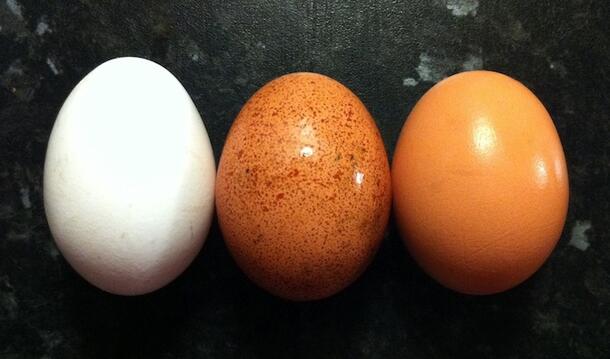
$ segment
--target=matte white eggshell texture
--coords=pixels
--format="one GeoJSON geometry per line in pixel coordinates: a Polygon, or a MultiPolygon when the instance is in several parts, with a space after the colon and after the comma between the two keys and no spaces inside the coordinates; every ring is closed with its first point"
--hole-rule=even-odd
{"type": "Polygon", "coordinates": [[[145,294],[164,286],[184,271],[200,251],[211,224],[214,206],[215,163],[209,138],[198,111],[185,89],[173,75],[158,64],[139,58],[118,58],[102,64],[85,77],[74,89],[65,102],[55,122],[47,149],[44,173],[44,203],[49,226],[60,251],[77,272],[94,285],[108,292],[125,295],[145,294]]]}

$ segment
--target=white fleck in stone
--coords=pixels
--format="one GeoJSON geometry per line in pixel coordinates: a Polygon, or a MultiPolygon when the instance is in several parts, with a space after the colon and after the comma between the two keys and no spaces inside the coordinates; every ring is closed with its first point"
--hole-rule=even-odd
{"type": "Polygon", "coordinates": [[[0,289],[3,287],[7,288],[8,290],[13,291],[14,289],[14,288],[11,283],[10,284],[9,278],[7,275],[3,275],[5,276],[0,277],[0,289]]]}
{"type": "Polygon", "coordinates": [[[427,82],[437,82],[444,78],[446,74],[443,70],[436,66],[435,60],[426,53],[422,53],[420,56],[420,61],[417,67],[416,66],[416,70],[421,80],[427,82]]]}
{"type": "Polygon", "coordinates": [[[31,208],[30,192],[28,188],[21,188],[20,190],[22,205],[23,203],[24,208],[28,209],[31,208]]]}
{"type": "Polygon", "coordinates": [[[16,1],[18,0],[6,0],[6,5],[12,13],[16,16],[21,19],[23,16],[22,17],[22,12],[21,5],[16,1]]]}
{"type": "Polygon", "coordinates": [[[37,25],[35,32],[38,36],[41,36],[45,34],[46,33],[50,33],[52,32],[49,26],[44,19],[41,19],[39,23],[37,25]]]}
{"type": "Polygon", "coordinates": [[[465,59],[455,58],[451,58],[444,56],[433,56],[425,52],[420,54],[420,61],[418,65],[415,69],[419,76],[420,81],[436,83],[442,80],[451,74],[461,71],[465,71],[481,69],[483,68],[483,60],[479,52],[478,54],[467,54],[465,59]]]}
{"type": "Polygon", "coordinates": [[[10,241],[25,241],[29,240],[30,236],[28,233],[18,233],[14,231],[9,231],[6,236],[6,238],[10,241]]]}
{"type": "Polygon", "coordinates": [[[266,46],[263,42],[259,41],[256,43],[256,47],[262,49],[266,49],[266,46]]]}
{"type": "Polygon", "coordinates": [[[20,59],[19,59],[15,61],[14,61],[5,72],[3,76],[20,76],[24,75],[24,72],[22,64],[20,59]]]}
{"type": "Polygon", "coordinates": [[[443,0],[444,3],[447,9],[451,10],[453,15],[459,17],[463,17],[469,15],[476,16],[479,4],[479,0],[443,0]]]}
{"type": "Polygon", "coordinates": [[[553,333],[557,333],[561,328],[557,312],[551,310],[543,311],[535,311],[534,316],[533,329],[537,332],[541,333],[548,332],[553,333]]]}
{"type": "Polygon", "coordinates": [[[549,68],[554,71],[558,73],[562,78],[566,76],[568,72],[566,67],[564,66],[562,62],[558,61],[549,61],[549,68]]]}
{"type": "Polygon", "coordinates": [[[51,350],[55,348],[63,342],[63,337],[60,333],[47,330],[39,331],[39,335],[43,342],[44,347],[48,350],[51,350]]]}
{"type": "Polygon", "coordinates": [[[427,82],[431,82],[435,83],[440,81],[446,77],[448,72],[455,65],[449,59],[443,58],[435,58],[431,56],[426,53],[420,53],[420,61],[418,65],[415,69],[419,76],[421,81],[427,82]]]}
{"type": "Polygon", "coordinates": [[[17,317],[18,303],[15,295],[14,294],[9,292],[10,293],[4,293],[0,294],[1,296],[1,303],[9,318],[13,319],[17,317]]]}
{"type": "Polygon", "coordinates": [[[55,63],[49,58],[47,58],[46,61],[47,64],[53,73],[54,75],[58,75],[60,72],[55,63]]]}
{"type": "Polygon", "coordinates": [[[15,319],[17,316],[18,307],[19,307],[17,299],[14,293],[14,289],[9,280],[8,276],[0,277],[0,307],[3,308],[7,316],[11,319],[15,319]]]}
{"type": "Polygon", "coordinates": [[[241,86],[245,86],[248,82],[248,80],[247,78],[242,76],[239,76],[235,78],[234,82],[239,85],[241,86]]]}
{"type": "Polygon", "coordinates": [[[465,71],[479,70],[483,68],[483,61],[481,57],[476,55],[470,54],[469,54],[467,58],[463,63],[461,68],[465,71]]]}
{"type": "Polygon", "coordinates": [[[50,256],[50,257],[55,260],[60,257],[60,253],[53,241],[49,241],[48,244],[47,252],[50,256]]]}
{"type": "Polygon", "coordinates": [[[570,245],[582,251],[586,251],[590,245],[588,237],[586,233],[592,226],[591,222],[587,220],[581,221],[577,220],[572,228],[571,237],[569,244],[570,245]]]}
{"type": "Polygon", "coordinates": [[[403,86],[412,87],[418,85],[419,82],[415,79],[410,77],[408,78],[403,79],[403,86]]]}
{"type": "Polygon", "coordinates": [[[198,62],[203,59],[203,54],[197,43],[189,39],[186,45],[186,47],[187,53],[190,59],[195,62],[198,62]]]}
{"type": "Polygon", "coordinates": [[[530,39],[530,35],[523,26],[523,24],[518,20],[513,23],[509,26],[508,33],[509,33],[511,38],[516,41],[525,41],[530,39]]]}

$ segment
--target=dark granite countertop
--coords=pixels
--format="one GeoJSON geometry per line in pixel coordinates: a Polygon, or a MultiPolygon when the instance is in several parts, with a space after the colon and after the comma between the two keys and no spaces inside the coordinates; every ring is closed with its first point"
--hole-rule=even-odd
{"type": "Polygon", "coordinates": [[[512,1],[459,0],[273,1],[134,0],[130,1],[72,0],[54,1],[0,0],[0,358],[187,358],[191,357],[428,358],[610,358],[610,26],[610,3],[604,0],[512,1]],[[104,60],[125,55],[146,57],[164,65],[183,82],[202,114],[218,158],[230,125],[247,98],[264,83],[281,74],[302,70],[326,73],[350,87],[362,99],[378,122],[390,156],[405,118],[417,99],[438,80],[459,70],[482,68],[500,71],[519,79],[536,93],[551,113],[565,148],[571,183],[570,209],[563,236],[547,264],[527,282],[504,294],[482,297],[460,295],[443,288],[427,277],[409,258],[392,224],[373,264],[360,280],[336,297],[313,303],[289,303],[270,296],[251,284],[233,264],[215,224],[202,252],[186,273],[169,286],[151,295],[131,298],[108,295],[84,282],[58,253],[47,226],[42,205],[41,180],[46,145],[56,115],[64,99],[81,78],[104,60]]]}

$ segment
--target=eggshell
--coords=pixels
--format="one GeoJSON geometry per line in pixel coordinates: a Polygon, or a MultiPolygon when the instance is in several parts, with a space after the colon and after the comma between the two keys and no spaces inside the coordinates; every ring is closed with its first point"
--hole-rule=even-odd
{"type": "Polygon", "coordinates": [[[455,75],[437,84],[422,97],[410,114],[400,136],[394,156],[392,174],[396,220],[410,253],[426,272],[444,285],[457,291],[472,294],[489,294],[504,291],[521,283],[533,274],[548,258],[562,232],[568,205],[568,177],[562,146],[550,116],[535,95],[519,82],[499,73],[484,71],[473,71],[455,75]]]}
{"type": "Polygon", "coordinates": [[[126,295],[136,295],[153,291],[167,284],[185,270],[200,250],[211,223],[213,212],[213,192],[215,181],[215,163],[208,135],[193,102],[178,80],[162,67],[147,60],[136,58],[119,58],[104,63],[89,74],[76,86],[65,102],[55,122],[48,146],[44,172],[44,201],[49,226],[60,251],[77,272],[94,285],[108,292],[126,295]]]}
{"type": "Polygon", "coordinates": [[[255,283],[277,296],[294,300],[311,300],[327,297],[345,288],[361,274],[372,259],[381,240],[388,220],[391,198],[389,167],[383,143],[373,119],[359,99],[348,89],[331,78],[314,73],[295,73],[278,78],[261,88],[244,106],[231,128],[220,160],[216,191],[218,219],[227,245],[236,262],[255,283]]]}

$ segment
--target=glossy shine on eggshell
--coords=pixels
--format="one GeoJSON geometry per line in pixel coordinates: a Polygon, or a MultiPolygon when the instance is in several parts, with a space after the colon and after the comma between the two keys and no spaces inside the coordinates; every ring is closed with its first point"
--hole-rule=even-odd
{"type": "Polygon", "coordinates": [[[218,219],[227,245],[236,262],[255,283],[277,296],[294,300],[310,300],[323,298],[337,293],[356,279],[371,261],[383,236],[389,214],[391,199],[389,164],[382,140],[373,119],[363,104],[350,90],[331,78],[314,73],[295,73],[278,78],[261,88],[244,106],[230,130],[219,165],[216,190],[218,219]]]}
{"type": "Polygon", "coordinates": [[[394,156],[392,174],[396,220],[410,253],[426,272],[447,287],[467,294],[492,294],[512,288],[532,275],[546,260],[558,241],[565,221],[568,204],[568,177],[562,145],[551,118],[543,105],[531,91],[510,77],[490,71],[471,71],[452,76],[432,87],[418,102],[407,119],[398,142],[394,156]]]}

